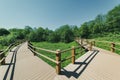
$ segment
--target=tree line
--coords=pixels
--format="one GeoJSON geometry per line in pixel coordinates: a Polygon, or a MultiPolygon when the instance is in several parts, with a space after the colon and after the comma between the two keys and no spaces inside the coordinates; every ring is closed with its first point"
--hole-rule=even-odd
{"type": "Polygon", "coordinates": [[[41,27],[35,28],[33,28],[29,26],[25,26],[25,28],[23,29],[19,29],[15,28],[7,30],[8,29],[0,28],[0,44],[7,45],[10,43],[14,42],[16,40],[22,39],[29,40],[35,42],[47,41],[50,42],[63,42],[68,43],[74,41],[75,37],[86,38],[93,38],[105,36],[109,34],[109,33],[116,34],[120,34],[120,5],[119,5],[117,6],[111,10],[106,14],[104,15],[100,14],[93,20],[86,22],[85,22],[79,27],[75,25],[63,25],[58,28],[55,30],[54,31],[47,28],[45,28],[45,29],[41,27]]]}
{"type": "Polygon", "coordinates": [[[35,42],[47,41],[48,42],[63,42],[68,43],[74,41],[74,38],[77,36],[79,36],[79,30],[77,26],[69,25],[64,25],[60,27],[54,31],[47,28],[45,28],[45,29],[41,27],[35,28],[33,28],[29,26],[25,26],[25,28],[23,29],[19,29],[15,28],[7,30],[8,29],[1,28],[0,31],[0,36],[2,36],[0,40],[0,44],[6,45],[15,41],[15,40],[19,40],[23,39],[28,40],[35,42]]]}
{"type": "Polygon", "coordinates": [[[120,34],[120,5],[119,5],[115,7],[106,14],[104,15],[100,14],[93,20],[83,23],[80,28],[80,36],[84,38],[93,38],[105,36],[111,33],[114,34],[120,34]]]}

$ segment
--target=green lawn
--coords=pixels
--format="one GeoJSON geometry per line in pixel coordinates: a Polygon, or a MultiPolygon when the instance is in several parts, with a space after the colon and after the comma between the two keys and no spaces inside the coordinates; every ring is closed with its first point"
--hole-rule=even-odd
{"type": "MultiPolygon", "coordinates": [[[[73,46],[77,46],[79,45],[75,42],[67,43],[60,43],[62,42],[58,43],[54,43],[44,42],[32,42],[33,45],[37,47],[43,48],[55,51],[58,49],[63,50],[70,48],[73,46]]],[[[54,53],[50,53],[45,51],[37,50],[39,52],[55,60],[55,56],[56,57],[54,53]]],[[[67,51],[69,52],[62,53],[61,58],[64,59],[67,57],[71,56],[71,51],[67,51]]],[[[38,56],[45,61],[53,67],[55,67],[56,64],[50,61],[45,59],[45,58],[38,56]]],[[[62,66],[63,67],[64,67],[70,63],[71,63],[71,59],[66,61],[61,64],[62,66]]],[[[76,58],[80,57],[82,55],[84,55],[82,54],[86,52],[84,52],[76,56],[76,58]]],[[[81,53],[79,52],[83,49],[78,49],[77,48],[76,53],[81,53]]]]}

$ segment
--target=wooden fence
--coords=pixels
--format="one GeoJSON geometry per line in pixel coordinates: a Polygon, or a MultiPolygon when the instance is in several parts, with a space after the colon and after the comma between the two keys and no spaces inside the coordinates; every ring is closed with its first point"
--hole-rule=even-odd
{"type": "Polygon", "coordinates": [[[105,44],[101,46],[106,47],[108,47],[109,48],[111,52],[115,52],[116,50],[120,51],[120,48],[117,48],[116,45],[119,45],[120,47],[120,43],[111,42],[107,41],[101,41],[88,39],[84,39],[76,38],[76,41],[80,43],[80,44],[84,46],[86,42],[86,45],[89,45],[88,49],[89,47],[89,50],[92,50],[92,46],[94,46],[99,47],[95,44],[99,42],[102,43],[103,43],[105,44]],[[109,46],[105,45],[108,44],[109,44],[109,46]]]}
{"type": "Polygon", "coordinates": [[[1,51],[0,52],[0,65],[4,65],[5,63],[5,59],[7,55],[6,53],[10,51],[11,51],[12,48],[17,45],[23,42],[24,41],[18,40],[20,41],[17,41],[9,45],[5,50],[1,51]]]}
{"type": "MultiPolygon", "coordinates": [[[[40,48],[33,46],[29,41],[28,43],[28,47],[34,54],[35,56],[36,54],[41,56],[55,63],[56,63],[56,73],[59,74],[60,74],[61,70],[61,63],[69,59],[71,59],[71,61],[74,65],[75,61],[75,56],[77,55],[76,50],[77,49],[81,48],[83,46],[78,46],[76,47],[72,46],[71,48],[64,50],[60,51],[62,50],[58,49],[55,51],[50,50],[42,48],[40,48]],[[41,50],[52,53],[56,55],[56,60],[50,58],[36,51],[36,49],[41,50]],[[68,51],[71,51],[71,56],[61,60],[61,55],[66,52],[68,51]]],[[[79,52],[81,53],[84,51],[79,52]]]]}
{"type": "Polygon", "coordinates": [[[104,47],[108,47],[111,52],[115,52],[116,50],[120,51],[120,48],[117,48],[116,45],[119,45],[120,47],[120,43],[111,42],[107,41],[99,41],[95,40],[97,41],[93,40],[95,41],[91,41],[94,42],[94,46],[98,46],[96,44],[97,42],[104,43],[103,47],[104,45],[104,47]],[[109,44],[109,46],[105,45],[108,44],[109,44]]]}
{"type": "Polygon", "coordinates": [[[5,54],[10,50],[11,50],[11,49],[13,45],[14,44],[10,44],[4,51],[1,51],[0,56],[0,64],[5,64],[5,60],[6,56],[5,54]]]}

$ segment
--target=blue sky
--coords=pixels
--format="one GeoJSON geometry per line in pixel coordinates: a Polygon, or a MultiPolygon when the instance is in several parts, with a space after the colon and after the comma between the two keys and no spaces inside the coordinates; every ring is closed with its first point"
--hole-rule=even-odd
{"type": "Polygon", "coordinates": [[[15,27],[16,28],[23,28],[28,25],[32,27],[41,27],[45,28],[48,27],[48,28],[53,30],[65,24],[81,26],[80,25],[83,23],[87,21],[92,20],[99,14],[105,14],[110,10],[112,9],[119,4],[120,4],[120,0],[0,0],[0,27],[3,27],[8,29],[11,28],[15,27]]]}

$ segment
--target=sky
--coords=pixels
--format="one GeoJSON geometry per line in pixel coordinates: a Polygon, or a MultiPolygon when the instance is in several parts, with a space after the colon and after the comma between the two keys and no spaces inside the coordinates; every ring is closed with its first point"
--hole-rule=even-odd
{"type": "Polygon", "coordinates": [[[108,11],[112,9],[116,6],[120,4],[120,0],[0,0],[0,28],[8,28],[6,29],[15,28],[23,28],[26,26],[31,26],[32,28],[36,27],[40,27],[47,28],[54,30],[59,27],[66,24],[73,25],[77,25],[79,28],[82,23],[95,19],[95,17],[99,14],[107,14],[108,11]]]}

